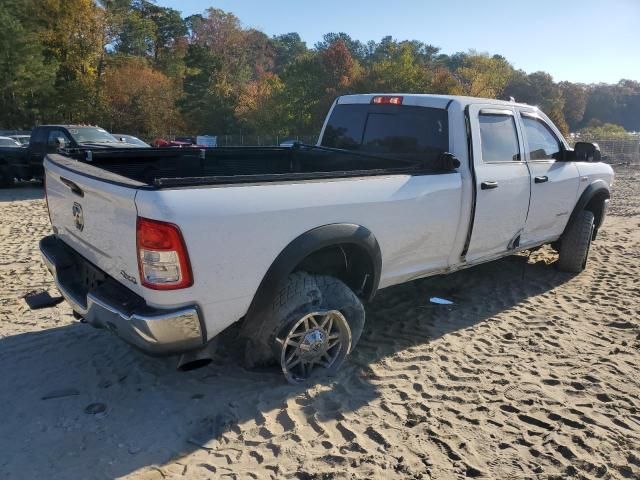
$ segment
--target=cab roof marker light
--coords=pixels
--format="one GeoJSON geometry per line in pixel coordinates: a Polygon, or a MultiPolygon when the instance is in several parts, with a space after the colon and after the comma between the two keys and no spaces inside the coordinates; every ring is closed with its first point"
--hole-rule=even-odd
{"type": "Polygon", "coordinates": [[[374,96],[371,100],[371,104],[379,104],[398,105],[402,105],[403,101],[403,96],[374,96]]]}

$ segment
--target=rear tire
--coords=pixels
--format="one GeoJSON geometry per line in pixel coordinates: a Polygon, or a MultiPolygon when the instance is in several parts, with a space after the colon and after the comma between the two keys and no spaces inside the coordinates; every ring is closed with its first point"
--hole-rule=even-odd
{"type": "Polygon", "coordinates": [[[300,383],[319,374],[333,373],[339,369],[360,338],[365,323],[365,312],[361,300],[341,281],[333,277],[297,272],[290,275],[286,283],[274,300],[270,309],[262,320],[260,332],[255,332],[248,341],[245,353],[245,361],[251,366],[268,363],[277,363],[288,381],[292,383],[300,383]]]}
{"type": "Polygon", "coordinates": [[[580,273],[585,269],[592,240],[595,226],[594,219],[594,215],[591,211],[583,210],[578,215],[573,223],[562,237],[559,249],[559,253],[558,270],[573,273],[580,273]]]}

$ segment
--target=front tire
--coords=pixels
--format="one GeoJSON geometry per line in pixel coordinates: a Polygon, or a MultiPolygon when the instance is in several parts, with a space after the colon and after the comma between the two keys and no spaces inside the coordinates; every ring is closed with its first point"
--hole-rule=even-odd
{"type": "Polygon", "coordinates": [[[320,275],[312,275],[305,272],[297,272],[289,275],[286,283],[275,298],[270,309],[262,320],[261,329],[249,339],[245,356],[249,364],[264,363],[277,363],[288,381],[292,383],[299,383],[317,375],[335,373],[358,342],[364,326],[365,312],[362,303],[349,287],[337,278],[320,275]]]}
{"type": "Polygon", "coordinates": [[[591,211],[583,210],[577,217],[566,233],[562,237],[559,249],[559,253],[558,270],[573,273],[580,273],[585,269],[592,240],[595,226],[594,219],[594,215],[591,211]]]}

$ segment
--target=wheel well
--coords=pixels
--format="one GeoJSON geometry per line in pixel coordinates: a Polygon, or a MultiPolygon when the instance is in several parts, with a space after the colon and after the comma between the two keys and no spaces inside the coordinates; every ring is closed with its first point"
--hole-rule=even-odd
{"type": "Polygon", "coordinates": [[[590,211],[595,215],[594,224],[596,225],[596,229],[600,226],[603,218],[605,201],[609,198],[608,192],[604,191],[599,191],[593,196],[585,206],[584,209],[590,211]]]}
{"type": "Polygon", "coordinates": [[[375,266],[373,261],[366,249],[356,244],[340,243],[319,249],[306,257],[295,267],[294,271],[304,271],[312,274],[329,275],[340,279],[347,285],[361,298],[369,299],[374,293],[375,266]]]}

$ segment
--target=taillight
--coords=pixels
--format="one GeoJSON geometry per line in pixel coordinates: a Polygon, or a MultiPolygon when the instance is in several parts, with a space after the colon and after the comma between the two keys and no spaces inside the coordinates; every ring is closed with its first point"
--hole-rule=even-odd
{"type": "Polygon", "coordinates": [[[151,289],[166,290],[186,288],[193,284],[193,279],[187,251],[180,229],[174,224],[138,217],[136,230],[139,271],[142,285],[151,289]]]}
{"type": "Polygon", "coordinates": [[[398,105],[402,105],[403,100],[403,96],[374,96],[371,100],[371,104],[385,104],[398,105]]]}

